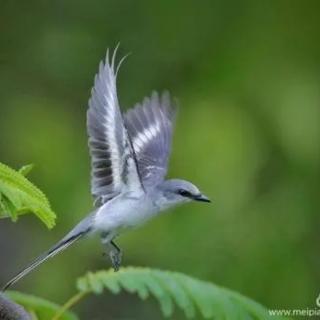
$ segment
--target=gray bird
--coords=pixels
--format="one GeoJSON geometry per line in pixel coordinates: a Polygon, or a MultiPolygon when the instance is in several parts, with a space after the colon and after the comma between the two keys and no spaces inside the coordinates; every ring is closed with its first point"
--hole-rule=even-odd
{"type": "Polygon", "coordinates": [[[166,176],[171,145],[175,109],[168,93],[164,93],[160,96],[155,92],[123,115],[120,110],[116,89],[116,77],[122,61],[115,67],[116,49],[110,61],[108,50],[105,63],[101,62],[94,83],[87,113],[87,127],[91,160],[91,191],[95,201],[96,209],[78,224],[60,241],[49,250],[39,257],[4,286],[4,291],[42,263],[65,249],[80,239],[90,234],[96,233],[100,234],[102,243],[110,257],[115,272],[120,268],[122,252],[113,240],[123,232],[141,225],[166,209],[192,200],[210,202],[208,198],[201,193],[197,187],[190,182],[178,179],[164,180],[166,176]]]}

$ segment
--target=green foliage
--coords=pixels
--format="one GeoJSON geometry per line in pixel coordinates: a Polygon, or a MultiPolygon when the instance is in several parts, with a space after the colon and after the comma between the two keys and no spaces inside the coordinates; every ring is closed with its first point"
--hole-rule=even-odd
{"type": "Polygon", "coordinates": [[[19,172],[12,169],[4,164],[0,163],[0,217],[9,217],[14,221],[16,221],[20,215],[32,212],[43,222],[45,223],[48,228],[52,228],[55,224],[56,215],[51,209],[49,202],[45,195],[33,184],[24,176],[29,173],[32,168],[32,165],[28,165],[21,168],[19,172]]]}
{"type": "MultiPolygon", "coordinates": [[[[7,293],[8,297],[24,307],[32,316],[32,320],[48,320],[53,318],[53,317],[61,307],[58,305],[41,298],[21,293],[19,292],[11,291],[7,293]]],[[[60,320],[76,320],[79,318],[71,312],[66,312],[61,316],[60,320]]]]}
{"type": "Polygon", "coordinates": [[[24,176],[26,176],[33,170],[34,166],[33,164],[27,164],[29,165],[24,165],[24,166],[20,168],[18,172],[24,176]]]}
{"type": "Polygon", "coordinates": [[[202,317],[206,319],[264,319],[269,318],[267,310],[257,303],[239,294],[207,282],[201,281],[180,273],[148,269],[149,268],[136,268],[131,267],[122,269],[116,273],[112,271],[101,271],[94,273],[89,272],[87,275],[79,279],[77,285],[78,289],[82,292],[91,292],[95,294],[100,294],[106,289],[110,291],[114,294],[118,294],[123,289],[130,293],[136,293],[143,301],[151,295],[159,302],[164,316],[168,317],[172,316],[174,309],[174,304],[183,310],[187,318],[198,318],[195,311],[199,311],[202,317]]]}

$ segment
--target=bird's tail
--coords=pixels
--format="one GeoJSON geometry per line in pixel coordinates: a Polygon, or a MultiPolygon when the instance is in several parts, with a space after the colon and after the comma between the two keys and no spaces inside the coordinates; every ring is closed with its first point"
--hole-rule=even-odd
{"type": "Polygon", "coordinates": [[[47,251],[38,257],[29,265],[20,272],[6,284],[0,291],[5,291],[19,280],[24,277],[32,271],[41,264],[64,250],[91,231],[91,227],[92,215],[83,220],[70,232],[60,241],[47,251]]]}

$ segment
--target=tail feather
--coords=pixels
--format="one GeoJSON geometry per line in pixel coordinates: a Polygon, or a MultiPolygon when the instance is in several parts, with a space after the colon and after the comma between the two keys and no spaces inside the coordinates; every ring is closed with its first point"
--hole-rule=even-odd
{"type": "Polygon", "coordinates": [[[81,233],[77,235],[76,235],[58,243],[49,250],[41,255],[37,258],[27,267],[20,272],[5,285],[2,289],[3,293],[5,291],[14,284],[22,278],[28,274],[41,264],[50,258],[54,257],[56,255],[64,250],[84,235],[85,234],[81,233]]]}
{"type": "Polygon", "coordinates": [[[47,251],[34,260],[31,264],[24,269],[8,282],[0,291],[5,291],[14,284],[22,278],[28,274],[41,264],[64,250],[91,231],[91,225],[93,214],[92,214],[80,222],[77,226],[60,241],[55,245],[47,251]]]}

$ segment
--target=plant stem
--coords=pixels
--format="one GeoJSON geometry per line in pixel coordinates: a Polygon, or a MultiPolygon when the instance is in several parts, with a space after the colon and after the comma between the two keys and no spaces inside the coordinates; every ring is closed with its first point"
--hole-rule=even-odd
{"type": "Polygon", "coordinates": [[[64,313],[75,305],[89,293],[88,291],[82,291],[84,292],[80,292],[71,297],[58,311],[54,316],[52,319],[53,320],[59,320],[64,313]]]}

